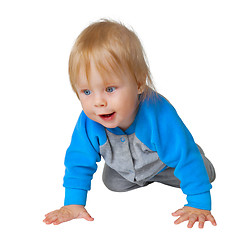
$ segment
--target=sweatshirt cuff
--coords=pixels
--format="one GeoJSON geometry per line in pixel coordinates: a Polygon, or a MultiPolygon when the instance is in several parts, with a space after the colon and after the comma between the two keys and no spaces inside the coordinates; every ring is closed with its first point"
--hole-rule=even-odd
{"type": "Polygon", "coordinates": [[[208,192],[200,193],[202,194],[188,195],[187,198],[188,204],[184,205],[187,206],[204,210],[211,210],[211,198],[210,191],[206,191],[208,192]]]}
{"type": "Polygon", "coordinates": [[[65,188],[65,195],[64,206],[69,205],[84,205],[85,207],[86,203],[87,195],[87,191],[85,190],[69,188],[65,188]]]}

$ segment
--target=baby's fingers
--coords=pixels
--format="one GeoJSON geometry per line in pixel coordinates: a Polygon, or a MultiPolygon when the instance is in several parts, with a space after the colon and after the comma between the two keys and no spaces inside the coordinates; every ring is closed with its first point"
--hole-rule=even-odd
{"type": "Polygon", "coordinates": [[[55,221],[51,222],[54,224],[52,225],[58,225],[64,222],[66,222],[72,219],[69,219],[63,216],[58,216],[55,221]]]}
{"type": "Polygon", "coordinates": [[[47,217],[43,220],[44,223],[49,224],[50,224],[57,220],[57,214],[54,212],[44,215],[47,217]]]}
{"type": "Polygon", "coordinates": [[[58,210],[55,210],[46,214],[45,215],[46,218],[52,216],[56,215],[56,214],[58,210]]]}
{"type": "Polygon", "coordinates": [[[71,214],[68,214],[70,213],[66,211],[62,211],[60,208],[60,210],[56,210],[45,215],[46,218],[42,221],[45,222],[47,224],[52,224],[57,225],[63,222],[64,222],[68,221],[72,219],[71,214]]]}
{"type": "Polygon", "coordinates": [[[181,216],[183,213],[184,215],[184,213],[183,209],[179,209],[173,213],[172,212],[172,216],[181,216]]]}
{"type": "Polygon", "coordinates": [[[204,224],[206,220],[205,214],[204,216],[203,214],[199,216],[199,228],[204,228],[204,224]]]}
{"type": "Polygon", "coordinates": [[[174,224],[179,224],[183,222],[188,220],[189,219],[189,215],[185,213],[186,214],[184,214],[175,221],[174,224]]]}
{"type": "Polygon", "coordinates": [[[198,220],[198,216],[195,214],[191,214],[189,218],[189,221],[187,226],[188,228],[192,228],[197,220],[198,220]]]}
{"type": "Polygon", "coordinates": [[[212,215],[210,214],[208,215],[207,216],[207,220],[211,222],[212,224],[212,225],[216,226],[217,225],[216,221],[212,215]]]}
{"type": "Polygon", "coordinates": [[[88,221],[92,221],[95,219],[91,217],[90,214],[86,211],[85,211],[81,213],[79,218],[83,218],[88,221]]]}

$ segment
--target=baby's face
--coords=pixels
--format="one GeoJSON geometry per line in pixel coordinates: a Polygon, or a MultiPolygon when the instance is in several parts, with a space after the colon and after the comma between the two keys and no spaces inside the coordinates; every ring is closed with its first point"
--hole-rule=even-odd
{"type": "Polygon", "coordinates": [[[103,80],[101,75],[97,70],[94,64],[93,65],[91,61],[91,67],[89,77],[89,81],[83,76],[78,84],[77,90],[79,97],[83,110],[88,117],[94,121],[99,123],[105,127],[110,128],[120,127],[122,130],[126,130],[130,126],[134,120],[137,112],[138,104],[138,95],[140,92],[137,85],[134,80],[128,79],[127,76],[120,79],[115,75],[112,76],[112,78],[103,80]]]}

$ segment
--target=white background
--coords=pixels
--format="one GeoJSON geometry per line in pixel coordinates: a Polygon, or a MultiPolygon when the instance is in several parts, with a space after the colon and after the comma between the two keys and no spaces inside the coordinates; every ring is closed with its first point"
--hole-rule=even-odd
{"type": "Polygon", "coordinates": [[[239,238],[233,233],[238,233],[239,199],[239,151],[240,117],[239,113],[240,47],[240,1],[225,0],[180,1],[129,1],[110,1],[105,0],[97,1],[50,1],[8,1],[0,2],[0,98],[1,110],[0,125],[1,195],[0,199],[1,213],[1,239],[27,238],[36,239],[160,239],[164,238],[173,239],[207,239],[223,237],[239,238]],[[170,100],[198,143],[215,166],[217,173],[217,179],[213,184],[212,194],[213,206],[212,212],[219,226],[214,227],[208,222],[203,230],[199,230],[196,225],[193,229],[187,229],[186,222],[175,227],[171,213],[185,204],[185,197],[180,190],[155,183],[145,188],[126,193],[114,193],[106,189],[101,180],[103,161],[99,164],[99,168],[92,182],[92,189],[88,196],[87,209],[95,219],[94,221],[76,220],[56,226],[48,226],[43,223],[44,214],[62,206],[64,197],[62,182],[64,171],[63,163],[65,152],[70,142],[72,132],[81,109],[80,105],[70,86],[67,69],[70,50],[78,34],[90,23],[101,18],[109,18],[121,21],[135,30],[140,38],[147,54],[154,81],[158,91],[170,100]]]}

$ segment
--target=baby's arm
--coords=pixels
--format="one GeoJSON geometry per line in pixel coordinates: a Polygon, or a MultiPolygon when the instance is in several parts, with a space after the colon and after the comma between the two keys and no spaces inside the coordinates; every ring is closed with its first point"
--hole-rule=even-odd
{"type": "Polygon", "coordinates": [[[68,206],[64,206],[58,210],[53,211],[45,215],[45,219],[42,221],[45,222],[47,224],[51,224],[58,225],[58,224],[72,220],[72,219],[83,218],[88,221],[92,221],[94,220],[89,214],[83,205],[66,205],[68,206]]]}
{"type": "Polygon", "coordinates": [[[197,222],[198,220],[199,224],[199,228],[203,228],[204,226],[205,221],[209,221],[215,226],[217,225],[215,220],[213,216],[210,211],[206,210],[199,209],[191,207],[185,206],[183,208],[176,211],[177,212],[172,213],[173,216],[179,216],[179,218],[173,223],[178,224],[179,224],[185,221],[189,221],[187,226],[188,228],[192,228],[196,221],[197,222]]]}

